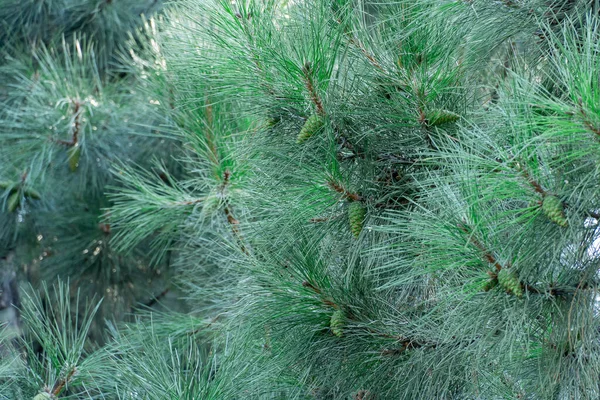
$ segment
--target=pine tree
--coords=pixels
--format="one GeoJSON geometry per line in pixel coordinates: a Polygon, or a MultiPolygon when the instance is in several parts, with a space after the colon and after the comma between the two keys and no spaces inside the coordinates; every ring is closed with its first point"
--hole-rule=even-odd
{"type": "MultiPolygon", "coordinates": [[[[120,288],[136,279],[130,274],[166,271],[170,285],[182,288],[190,313],[141,311],[127,324],[109,324],[100,341],[91,334],[99,303],[78,307],[76,291],[59,282],[53,289],[27,289],[22,308],[24,333],[8,335],[4,351],[21,353],[0,367],[0,388],[15,398],[41,398],[248,399],[595,399],[600,397],[597,295],[599,262],[597,246],[600,112],[600,7],[596,2],[565,0],[483,1],[400,0],[393,2],[359,0],[253,1],[189,0],[170,5],[162,16],[139,26],[121,68],[127,72],[104,82],[112,63],[93,68],[93,46],[75,36],[53,51],[45,44],[33,59],[41,78],[30,79],[13,64],[6,68],[1,159],[8,159],[2,216],[13,225],[5,240],[20,240],[15,248],[39,252],[31,229],[49,229],[61,242],[76,230],[80,239],[100,230],[108,259],[91,265],[95,272],[116,257],[125,272],[112,282],[122,290],[102,300],[119,304],[130,295],[120,288]],[[102,128],[106,134],[77,146],[85,112],[86,126],[102,128]],[[57,143],[40,144],[38,127],[62,129],[57,143]],[[87,206],[79,209],[64,200],[79,196],[87,206]],[[68,89],[91,95],[68,96],[68,89]],[[20,220],[33,228],[18,230],[20,220]],[[136,88],[123,91],[124,81],[136,88]],[[128,139],[133,146],[116,146],[128,139]]],[[[80,248],[57,245],[47,272],[82,282],[80,248]]]]}

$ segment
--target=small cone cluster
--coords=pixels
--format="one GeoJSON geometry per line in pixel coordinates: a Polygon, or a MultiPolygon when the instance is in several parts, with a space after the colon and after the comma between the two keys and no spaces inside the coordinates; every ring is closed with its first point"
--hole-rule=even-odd
{"type": "Polygon", "coordinates": [[[303,143],[311,137],[321,129],[324,125],[324,121],[323,117],[317,114],[312,114],[306,121],[297,137],[297,143],[303,143]]]}
{"type": "Polygon", "coordinates": [[[350,228],[352,233],[354,237],[358,237],[363,229],[363,225],[366,214],[366,209],[361,202],[356,201],[349,204],[348,213],[350,228]]]}
{"type": "Polygon", "coordinates": [[[344,315],[342,311],[340,310],[336,310],[332,315],[330,321],[330,328],[333,334],[336,336],[341,338],[343,335],[344,315]]]}
{"type": "Polygon", "coordinates": [[[568,222],[564,213],[564,208],[561,200],[557,196],[551,195],[546,195],[543,200],[542,207],[543,212],[551,221],[562,227],[568,227],[568,222]]]}
{"type": "Polygon", "coordinates": [[[523,289],[520,281],[517,275],[514,271],[509,269],[504,268],[499,271],[498,276],[498,283],[508,292],[513,294],[518,297],[521,297],[523,294],[523,289]]]}

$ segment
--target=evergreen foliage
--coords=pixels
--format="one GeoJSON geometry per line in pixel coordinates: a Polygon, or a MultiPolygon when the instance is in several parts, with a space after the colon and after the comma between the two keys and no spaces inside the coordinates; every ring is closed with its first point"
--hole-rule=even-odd
{"type": "Polygon", "coordinates": [[[398,0],[387,2],[364,0],[210,0],[173,2],[153,18],[140,16],[161,6],[154,2],[28,2],[22,8],[7,0],[0,12],[4,39],[10,41],[1,64],[0,157],[0,249],[6,266],[37,287],[22,286],[23,302],[13,299],[15,309],[0,341],[0,399],[45,399],[596,399],[600,397],[600,323],[598,316],[600,133],[600,4],[576,0],[398,0]],[[181,291],[175,309],[156,311],[156,304],[176,288],[181,291]],[[20,312],[23,327],[14,328],[20,312]]]}

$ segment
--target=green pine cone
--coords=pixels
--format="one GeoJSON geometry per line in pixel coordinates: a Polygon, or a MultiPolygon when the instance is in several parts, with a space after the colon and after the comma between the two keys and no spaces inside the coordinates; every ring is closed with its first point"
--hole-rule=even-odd
{"type": "Polygon", "coordinates": [[[363,225],[366,214],[366,208],[359,202],[354,202],[350,203],[348,210],[349,221],[350,225],[350,229],[352,233],[355,237],[358,237],[363,229],[363,225]]]}
{"type": "Polygon", "coordinates": [[[306,121],[297,137],[297,143],[302,143],[310,138],[322,128],[324,124],[324,118],[317,114],[312,114],[306,121]]]}
{"type": "Polygon", "coordinates": [[[333,334],[336,336],[341,338],[343,335],[343,331],[344,321],[345,317],[343,312],[340,310],[336,310],[332,315],[330,321],[330,328],[333,334]]]}
{"type": "Polygon", "coordinates": [[[556,196],[552,195],[548,195],[544,197],[542,205],[542,209],[547,217],[553,222],[562,227],[568,227],[568,222],[564,213],[563,202],[556,196]]]}
{"type": "Polygon", "coordinates": [[[440,109],[430,110],[426,116],[429,126],[437,126],[445,124],[450,123],[456,122],[460,117],[459,115],[453,112],[446,110],[440,109]]]}
{"type": "Polygon", "coordinates": [[[74,146],[69,148],[67,152],[68,156],[68,162],[69,168],[71,172],[75,172],[76,171],[78,167],[81,154],[81,148],[78,144],[74,146]]]}
{"type": "Polygon", "coordinates": [[[520,281],[517,275],[514,271],[504,268],[499,271],[498,276],[498,281],[501,286],[508,292],[513,294],[518,297],[521,297],[523,294],[523,289],[520,281]]]}
{"type": "Polygon", "coordinates": [[[16,211],[20,203],[20,194],[17,192],[13,192],[9,197],[7,201],[7,207],[8,211],[12,213],[16,211]]]}

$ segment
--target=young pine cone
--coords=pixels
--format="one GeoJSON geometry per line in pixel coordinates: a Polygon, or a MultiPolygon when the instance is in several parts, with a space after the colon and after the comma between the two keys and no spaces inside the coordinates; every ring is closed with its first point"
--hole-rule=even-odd
{"type": "Polygon", "coordinates": [[[303,143],[311,137],[321,129],[324,125],[324,121],[323,117],[317,114],[312,114],[306,121],[297,137],[297,143],[303,143]]]}
{"type": "Polygon", "coordinates": [[[359,236],[362,230],[364,221],[366,214],[366,209],[359,201],[355,201],[349,204],[348,213],[350,228],[352,233],[355,237],[359,236]]]}
{"type": "Polygon", "coordinates": [[[521,297],[523,294],[523,289],[520,281],[517,275],[514,271],[504,268],[498,272],[498,281],[501,286],[508,292],[513,294],[518,297],[521,297]]]}
{"type": "Polygon", "coordinates": [[[562,227],[568,227],[568,222],[564,213],[564,210],[562,202],[557,196],[551,195],[546,195],[543,200],[542,205],[542,209],[545,215],[553,222],[562,227]]]}
{"type": "Polygon", "coordinates": [[[336,336],[341,338],[343,336],[344,316],[343,312],[340,310],[336,310],[332,315],[330,321],[330,328],[333,334],[336,336]]]}
{"type": "Polygon", "coordinates": [[[455,122],[460,119],[459,115],[453,112],[447,110],[439,109],[431,110],[426,116],[429,126],[437,126],[455,122]]]}

